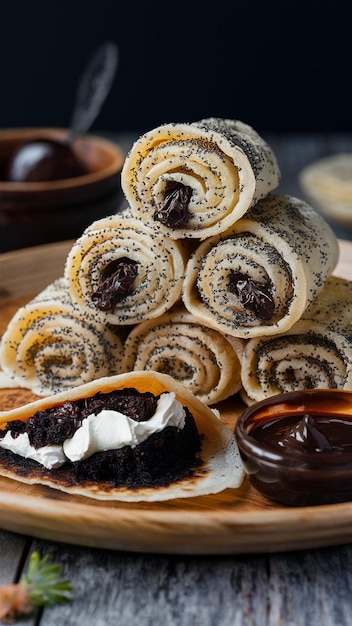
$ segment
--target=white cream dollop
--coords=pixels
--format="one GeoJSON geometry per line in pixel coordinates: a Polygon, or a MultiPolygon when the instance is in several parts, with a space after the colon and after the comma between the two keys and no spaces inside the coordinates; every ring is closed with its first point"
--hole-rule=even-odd
{"type": "Polygon", "coordinates": [[[21,456],[25,458],[29,458],[36,461],[48,469],[54,469],[59,467],[67,460],[64,453],[61,445],[49,445],[41,447],[37,449],[30,444],[29,438],[27,432],[19,434],[13,438],[9,430],[0,442],[1,447],[21,456]]]}
{"type": "Polygon", "coordinates": [[[185,412],[181,403],[176,400],[175,392],[168,392],[161,395],[158,401],[155,414],[147,421],[138,422],[119,412],[104,409],[96,415],[92,414],[83,420],[82,425],[74,434],[72,438],[66,439],[62,445],[50,445],[35,449],[30,443],[27,433],[22,433],[14,438],[9,430],[0,441],[0,446],[25,458],[31,458],[49,469],[54,469],[59,467],[68,460],[73,461],[78,461],[86,459],[97,452],[116,449],[126,446],[135,446],[144,441],[152,434],[161,431],[167,426],[172,426],[183,429],[185,422],[185,412]]]}
{"type": "Polygon", "coordinates": [[[155,414],[147,421],[138,422],[119,412],[104,409],[96,415],[90,415],[82,422],[82,426],[74,433],[73,437],[64,441],[63,448],[66,457],[72,461],[79,461],[88,458],[96,452],[118,449],[127,446],[135,446],[147,439],[151,434],[162,431],[167,426],[172,426],[180,428],[184,428],[185,412],[181,403],[177,401],[174,392],[170,392],[161,395],[158,401],[155,414]]]}

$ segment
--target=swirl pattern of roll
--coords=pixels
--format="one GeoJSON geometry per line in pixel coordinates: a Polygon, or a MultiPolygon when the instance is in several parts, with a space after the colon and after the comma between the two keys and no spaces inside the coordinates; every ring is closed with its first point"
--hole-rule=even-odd
{"type": "Polygon", "coordinates": [[[337,263],[339,253],[337,240],[332,230],[322,217],[302,200],[278,194],[271,194],[259,202],[227,232],[202,242],[191,256],[187,265],[183,293],[183,300],[187,309],[202,323],[230,335],[248,339],[256,336],[277,334],[290,328],[302,315],[309,304],[323,287],[326,279],[332,272],[337,263]]]}
{"type": "Polygon", "coordinates": [[[135,142],[126,158],[121,175],[122,189],[134,213],[141,216],[144,221],[163,234],[173,239],[186,238],[202,239],[225,231],[253,205],[279,185],[280,173],[275,155],[269,146],[253,128],[239,121],[214,118],[210,118],[192,123],[171,123],[160,126],[144,134],[135,142]]]}
{"type": "Polygon", "coordinates": [[[0,363],[4,373],[20,387],[27,388],[37,395],[45,396],[92,381],[102,376],[121,373],[123,346],[121,340],[114,330],[104,326],[75,307],[70,298],[65,280],[62,278],[55,281],[28,303],[19,308],[9,323],[0,343],[0,363]]]}
{"type": "Polygon", "coordinates": [[[249,404],[280,393],[315,388],[324,388],[352,390],[352,281],[332,276],[327,279],[324,288],[311,304],[298,322],[287,332],[273,337],[260,337],[249,340],[246,344],[242,360],[242,378],[245,401],[249,404]]]}
{"type": "Polygon", "coordinates": [[[158,318],[138,324],[131,331],[125,343],[125,354],[123,362],[124,371],[140,370],[150,370],[162,373],[167,373],[180,382],[200,400],[208,405],[224,400],[241,389],[240,360],[244,345],[243,341],[238,339],[231,343],[225,336],[214,330],[203,326],[186,310],[182,306],[178,305],[158,318]]]}
{"type": "Polygon", "coordinates": [[[160,237],[147,225],[140,220],[132,217],[126,212],[97,220],[87,228],[74,244],[66,259],[65,274],[73,301],[84,310],[97,316],[101,322],[117,325],[128,325],[159,316],[169,308],[180,298],[188,254],[183,243],[160,237]]]}

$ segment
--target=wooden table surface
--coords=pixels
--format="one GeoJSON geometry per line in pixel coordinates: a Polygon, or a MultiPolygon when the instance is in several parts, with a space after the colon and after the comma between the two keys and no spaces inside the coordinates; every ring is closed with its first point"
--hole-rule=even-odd
{"type": "MultiPolygon", "coordinates": [[[[352,544],[316,549],[279,553],[219,556],[192,556],[122,552],[81,547],[38,539],[0,530],[0,585],[18,580],[32,551],[37,550],[42,554],[50,554],[55,561],[61,563],[63,575],[71,580],[74,588],[73,600],[69,603],[48,608],[21,620],[21,626],[135,626],[218,626],[349,626],[352,622],[352,544]]],[[[282,170],[281,192],[302,197],[297,177],[302,167],[319,157],[338,152],[352,152],[352,136],[286,135],[267,135],[276,153],[282,170]]],[[[352,240],[352,232],[334,224],[334,228],[340,238],[352,240]]],[[[132,135],[128,134],[116,138],[125,149],[129,147],[132,135]]]]}

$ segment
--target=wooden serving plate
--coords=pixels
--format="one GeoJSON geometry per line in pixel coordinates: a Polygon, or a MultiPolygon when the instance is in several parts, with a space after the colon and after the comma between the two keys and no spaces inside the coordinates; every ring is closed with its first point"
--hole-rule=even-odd
{"type": "MultiPolygon", "coordinates": [[[[267,500],[252,488],[246,479],[238,490],[228,489],[219,494],[157,503],[112,503],[92,500],[88,498],[71,496],[47,487],[27,485],[0,477],[0,526],[5,529],[41,538],[88,546],[121,550],[161,553],[190,554],[229,554],[273,552],[321,547],[352,542],[352,503],[293,508],[280,506],[267,500]]],[[[0,334],[4,331],[9,320],[19,306],[63,273],[64,262],[72,242],[64,242],[3,254],[0,258],[1,267],[0,306],[1,313],[0,334]]],[[[35,399],[31,392],[21,389],[2,389],[0,393],[0,409],[5,410],[35,399]]],[[[237,395],[219,405],[222,420],[232,429],[244,405],[237,395]]],[[[341,241],[340,245],[341,255],[335,274],[351,279],[352,242],[341,241]]]]}

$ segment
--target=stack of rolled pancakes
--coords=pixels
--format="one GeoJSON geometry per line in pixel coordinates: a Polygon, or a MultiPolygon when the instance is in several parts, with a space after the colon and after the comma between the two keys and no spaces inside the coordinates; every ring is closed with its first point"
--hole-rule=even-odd
{"type": "MultiPolygon", "coordinates": [[[[328,224],[305,201],[275,193],[281,177],[277,161],[270,147],[252,128],[242,122],[212,118],[189,124],[165,124],[141,136],[132,147],[122,170],[122,187],[129,207],[123,212],[94,222],[74,244],[66,260],[63,282],[73,308],[83,319],[91,320],[106,332],[119,338],[114,356],[107,350],[110,371],[152,370],[170,373],[207,404],[212,405],[240,391],[247,404],[275,394],[297,389],[324,387],[352,389],[352,282],[331,277],[338,260],[338,243],[328,224]]],[[[12,369],[18,349],[16,331],[11,322],[1,346],[1,366],[19,380],[19,372],[12,369]]],[[[46,367],[45,393],[59,390],[62,386],[79,384],[76,379],[70,381],[56,369],[51,391],[46,367]]],[[[24,364],[20,377],[23,385],[32,385],[24,364]]],[[[38,360],[37,379],[41,377],[42,362],[38,360]]],[[[86,378],[98,376],[95,370],[85,373],[86,378]]],[[[34,348],[28,344],[27,349],[33,354],[34,348]]]]}

